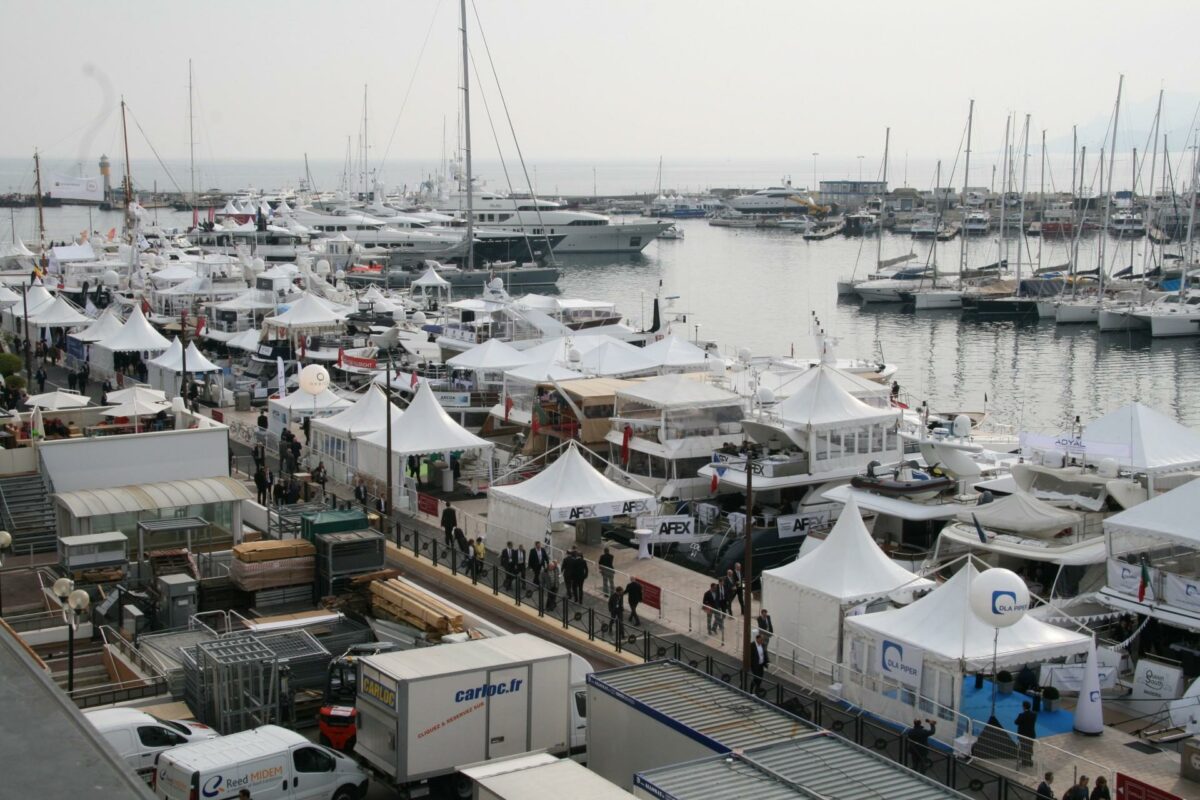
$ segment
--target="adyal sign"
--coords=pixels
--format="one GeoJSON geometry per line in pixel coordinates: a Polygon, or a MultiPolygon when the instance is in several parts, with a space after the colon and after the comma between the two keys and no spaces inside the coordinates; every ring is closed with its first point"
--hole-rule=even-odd
{"type": "Polygon", "coordinates": [[[778,536],[782,539],[787,538],[803,537],[814,530],[823,529],[829,526],[832,512],[828,509],[811,512],[780,516],[776,520],[778,536]]]}
{"type": "Polygon", "coordinates": [[[877,668],[882,676],[915,690],[920,690],[923,665],[923,649],[909,644],[883,638],[879,640],[877,668]]]}

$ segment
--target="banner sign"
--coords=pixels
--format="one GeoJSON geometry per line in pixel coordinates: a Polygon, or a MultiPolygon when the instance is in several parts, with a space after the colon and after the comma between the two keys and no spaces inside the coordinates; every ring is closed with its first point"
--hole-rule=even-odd
{"type": "Polygon", "coordinates": [[[341,359],[346,366],[368,369],[377,369],[377,360],[374,358],[369,358],[354,356],[343,354],[341,359]]]}
{"type": "Polygon", "coordinates": [[[815,530],[827,528],[831,520],[831,509],[810,512],[776,517],[777,532],[780,539],[802,537],[815,530]]]}
{"type": "Polygon", "coordinates": [[[1195,611],[1200,611],[1200,580],[1190,579],[1171,573],[1164,573],[1163,599],[1167,604],[1195,611]]]}
{"type": "Polygon", "coordinates": [[[56,175],[51,177],[48,193],[52,198],[100,202],[104,200],[102,177],[73,177],[56,175]]]}
{"type": "Polygon", "coordinates": [[[573,522],[577,520],[617,516],[639,516],[651,511],[655,500],[651,497],[638,500],[622,501],[565,507],[552,508],[550,514],[550,522],[573,522]]]}
{"type": "Polygon", "coordinates": [[[436,496],[425,493],[417,493],[417,510],[422,513],[435,517],[439,517],[439,502],[436,496]]]}
{"type": "Polygon", "coordinates": [[[1116,797],[1120,800],[1184,800],[1180,796],[1166,791],[1148,783],[1139,780],[1117,771],[1115,781],[1116,797]]]}
{"type": "Polygon", "coordinates": [[[647,606],[657,610],[661,610],[661,587],[647,582],[637,577],[632,579],[642,586],[642,603],[647,606]]]}
{"type": "Polygon", "coordinates": [[[433,393],[441,406],[452,408],[462,408],[469,407],[471,396],[469,392],[439,392],[433,393]]]}
{"type": "Polygon", "coordinates": [[[711,534],[698,535],[696,521],[693,517],[686,515],[674,515],[670,516],[642,516],[637,519],[637,527],[649,529],[652,533],[648,543],[688,543],[696,541],[704,541],[711,538],[711,534]]]}
{"type": "Polygon", "coordinates": [[[1049,435],[1021,432],[1019,439],[1020,446],[1023,451],[1036,449],[1062,452],[1082,455],[1089,458],[1100,458],[1109,457],[1127,460],[1131,459],[1131,449],[1128,444],[1087,441],[1067,433],[1049,435]]]}
{"type": "Polygon", "coordinates": [[[1152,702],[1135,705],[1142,714],[1153,714],[1165,708],[1168,701],[1179,698],[1182,693],[1184,677],[1180,667],[1158,662],[1143,658],[1137,662],[1131,697],[1133,701],[1162,701],[1162,705],[1158,706],[1152,702]]]}
{"type": "Polygon", "coordinates": [[[923,665],[923,649],[913,645],[884,638],[879,643],[879,660],[876,665],[883,677],[890,679],[915,690],[920,690],[923,665]]]}
{"type": "MultiPolygon", "coordinates": [[[[1122,593],[1137,597],[1141,578],[1141,567],[1137,564],[1131,564],[1111,558],[1107,563],[1107,585],[1113,589],[1122,593]]],[[[1158,569],[1150,568],[1149,573],[1150,579],[1146,594],[1147,599],[1154,598],[1154,588],[1158,582],[1158,569]]]]}

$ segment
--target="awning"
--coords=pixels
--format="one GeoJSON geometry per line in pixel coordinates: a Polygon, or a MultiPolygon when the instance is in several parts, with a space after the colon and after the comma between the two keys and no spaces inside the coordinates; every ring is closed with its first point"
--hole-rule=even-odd
{"type": "Polygon", "coordinates": [[[211,503],[234,502],[252,498],[250,492],[240,481],[229,477],[215,477],[150,483],[104,489],[82,490],[54,494],[56,501],[65,507],[74,518],[79,519],[112,514],[130,513],[211,503]]]}

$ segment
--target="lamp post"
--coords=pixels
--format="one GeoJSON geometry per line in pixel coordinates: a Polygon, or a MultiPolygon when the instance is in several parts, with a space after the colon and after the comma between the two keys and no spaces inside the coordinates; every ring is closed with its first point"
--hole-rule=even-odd
{"type": "Polygon", "coordinates": [[[858,159],[858,180],[861,185],[863,172],[863,159],[866,157],[863,155],[859,155],[855,157],[858,159]]]}
{"type": "MultiPolygon", "coordinates": [[[[12,536],[7,530],[0,530],[0,556],[11,547],[12,541],[12,536]]],[[[2,584],[0,584],[0,617],[3,617],[3,607],[2,584]]],[[[2,576],[3,563],[0,559],[0,576],[2,576]]]]}
{"type": "Polygon", "coordinates": [[[817,159],[820,154],[817,152],[812,152],[813,162],[813,185],[809,192],[817,192],[819,188],[817,182],[817,159]]]}
{"type": "Polygon", "coordinates": [[[85,590],[75,589],[73,580],[69,578],[59,578],[53,585],[53,592],[59,598],[62,609],[62,617],[68,628],[68,680],[67,691],[69,695],[73,693],[74,683],[74,641],[79,615],[87,610],[90,604],[90,596],[85,590]]]}

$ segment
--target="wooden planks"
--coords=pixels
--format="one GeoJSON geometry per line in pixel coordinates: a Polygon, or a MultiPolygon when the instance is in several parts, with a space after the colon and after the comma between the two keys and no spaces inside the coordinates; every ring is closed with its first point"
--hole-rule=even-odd
{"type": "Polygon", "coordinates": [[[406,623],[431,633],[444,634],[464,631],[464,623],[461,613],[443,603],[436,598],[414,587],[395,579],[383,581],[375,580],[370,585],[372,611],[377,615],[406,623]]]}

